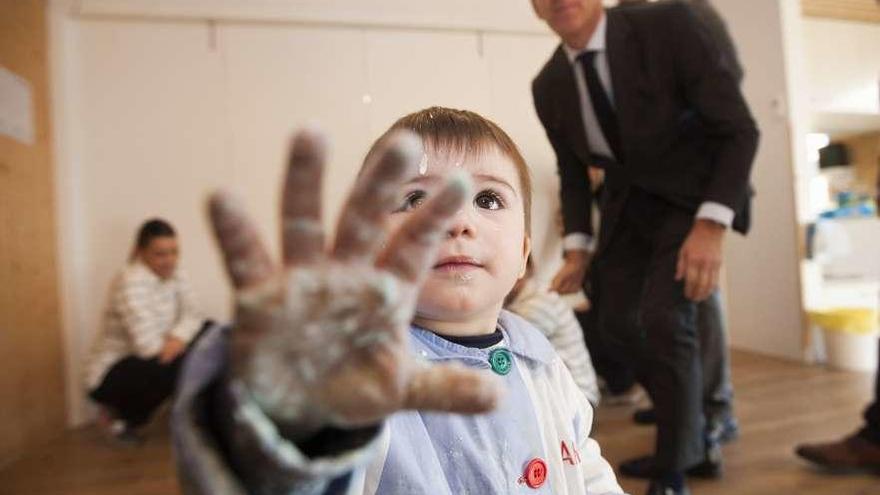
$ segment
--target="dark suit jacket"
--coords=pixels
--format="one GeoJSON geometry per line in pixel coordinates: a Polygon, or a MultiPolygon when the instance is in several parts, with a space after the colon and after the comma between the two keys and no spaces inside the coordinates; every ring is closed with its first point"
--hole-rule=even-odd
{"type": "MultiPolygon", "coordinates": [[[[758,140],[758,131],[738,86],[737,75],[691,7],[677,1],[653,3],[635,8],[607,9],[607,29],[606,50],[611,76],[623,156],[622,163],[607,164],[607,187],[612,190],[634,185],[694,213],[702,202],[711,201],[730,207],[736,214],[733,227],[744,234],[748,230],[749,176],[758,140]]],[[[589,213],[592,200],[587,167],[602,162],[588,147],[572,66],[560,45],[532,83],[535,108],[557,156],[565,234],[580,232],[594,235],[589,213]]],[[[614,223],[613,212],[603,211],[603,222],[614,223]]]]}

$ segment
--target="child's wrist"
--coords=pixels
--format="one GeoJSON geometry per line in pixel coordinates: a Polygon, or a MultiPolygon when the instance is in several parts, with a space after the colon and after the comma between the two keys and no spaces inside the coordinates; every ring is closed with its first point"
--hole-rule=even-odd
{"type": "MultiPolygon", "coordinates": [[[[260,389],[259,385],[234,373],[230,383],[239,401],[253,403],[265,417],[270,420],[284,437],[298,444],[312,438],[319,432],[329,425],[322,419],[327,416],[318,412],[316,408],[311,406],[304,400],[293,401],[289,400],[272,400],[271,397],[286,396],[285,391],[276,391],[269,393],[260,389]]],[[[292,392],[290,395],[299,395],[291,390],[286,392],[292,392]]]]}

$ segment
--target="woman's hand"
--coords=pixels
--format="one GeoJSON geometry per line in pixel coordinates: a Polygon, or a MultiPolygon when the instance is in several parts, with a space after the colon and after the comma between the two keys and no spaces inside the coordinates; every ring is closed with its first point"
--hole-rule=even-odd
{"type": "Polygon", "coordinates": [[[172,362],[186,350],[187,344],[179,338],[174,336],[168,336],[159,353],[158,358],[159,364],[166,365],[172,362]]]}
{"type": "Polygon", "coordinates": [[[252,224],[236,201],[224,194],[215,194],[210,201],[210,217],[236,293],[235,324],[231,339],[230,357],[233,380],[242,384],[268,415],[305,435],[328,425],[345,428],[372,424],[401,409],[425,409],[466,413],[486,412],[494,407],[499,394],[494,379],[488,375],[457,366],[431,366],[415,360],[408,348],[408,328],[414,313],[419,287],[445,234],[446,222],[462,205],[470,187],[464,177],[451,179],[437,195],[413,212],[400,229],[386,238],[384,219],[397,206],[399,185],[412,175],[423,153],[420,141],[410,133],[398,133],[385,143],[383,152],[361,173],[342,213],[332,246],[326,247],[320,216],[321,178],[325,152],[321,136],[305,130],[293,138],[281,207],[282,264],[271,261],[252,224]]]}

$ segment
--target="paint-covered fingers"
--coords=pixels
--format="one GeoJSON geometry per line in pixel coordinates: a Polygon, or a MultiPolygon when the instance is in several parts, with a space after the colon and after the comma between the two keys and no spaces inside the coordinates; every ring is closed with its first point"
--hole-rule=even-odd
{"type": "Polygon", "coordinates": [[[400,131],[390,136],[380,144],[378,150],[369,160],[364,171],[359,177],[343,211],[339,224],[335,242],[334,253],[338,259],[349,260],[357,258],[368,260],[374,256],[384,237],[384,219],[395,208],[401,183],[414,175],[416,167],[423,155],[422,143],[418,136],[408,131],[400,131]]]}
{"type": "Polygon", "coordinates": [[[217,192],[210,197],[208,207],[210,220],[224,259],[225,266],[235,289],[252,287],[261,284],[273,276],[274,268],[253,224],[238,201],[226,192],[217,192]]]}
{"type": "Polygon", "coordinates": [[[286,176],[282,192],[281,217],[282,258],[285,266],[312,261],[323,251],[324,235],[321,223],[321,181],[326,152],[324,136],[315,130],[304,129],[294,135],[289,152],[286,176]]]}
{"type": "Polygon", "coordinates": [[[436,249],[445,232],[449,219],[462,207],[471,188],[470,179],[464,174],[453,174],[439,193],[414,212],[393,235],[386,247],[377,259],[377,266],[387,270],[409,283],[417,283],[428,269],[434,258],[436,249]]]}
{"type": "Polygon", "coordinates": [[[414,374],[407,387],[406,397],[404,405],[404,409],[441,411],[470,414],[483,413],[493,410],[500,400],[502,392],[499,382],[495,377],[487,373],[469,369],[459,365],[452,364],[420,367],[414,374]]]}

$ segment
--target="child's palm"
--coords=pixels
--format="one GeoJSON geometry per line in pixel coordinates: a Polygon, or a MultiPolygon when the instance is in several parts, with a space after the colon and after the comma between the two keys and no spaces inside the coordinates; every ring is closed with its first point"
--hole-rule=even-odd
{"type": "Polygon", "coordinates": [[[421,155],[414,139],[403,135],[361,174],[341,218],[333,249],[326,251],[320,221],[320,178],[324,152],[319,139],[309,133],[299,133],[292,147],[282,203],[283,267],[272,264],[250,221],[229,197],[217,194],[211,200],[211,218],[231,278],[237,290],[236,323],[232,338],[232,376],[244,383],[257,402],[273,417],[312,429],[329,424],[344,427],[373,423],[398,410],[408,408],[480,413],[494,406],[497,392],[487,377],[459,367],[429,367],[414,361],[408,352],[407,329],[414,312],[419,283],[433,257],[447,218],[461,206],[467,188],[459,182],[451,182],[433,199],[411,215],[401,229],[384,243],[383,219],[393,207],[399,185],[421,155]]]}

